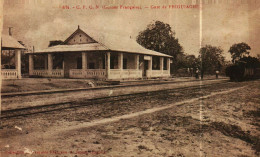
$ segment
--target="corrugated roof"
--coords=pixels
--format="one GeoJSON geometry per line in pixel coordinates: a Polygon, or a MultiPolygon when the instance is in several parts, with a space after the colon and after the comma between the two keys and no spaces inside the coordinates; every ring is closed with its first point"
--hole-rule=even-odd
{"type": "MultiPolygon", "coordinates": [[[[86,33],[92,38],[98,42],[98,43],[81,44],[71,45],[59,45],[51,47],[46,48],[46,49],[35,51],[35,53],[43,53],[60,52],[64,52],[83,51],[104,50],[119,51],[127,53],[134,53],[148,55],[158,56],[169,57],[173,57],[168,55],[147,49],[138,44],[135,40],[130,38],[131,37],[124,37],[112,34],[89,31],[86,33]]],[[[81,32],[83,30],[77,29],[81,32]]]]}
{"type": "Polygon", "coordinates": [[[36,53],[43,53],[60,52],[68,52],[81,51],[85,51],[102,50],[109,50],[105,48],[105,47],[98,43],[92,43],[90,44],[84,44],[68,45],[58,45],[46,48],[47,49],[44,49],[40,50],[34,52],[36,53]]]}
{"type": "Polygon", "coordinates": [[[2,34],[2,48],[7,48],[20,49],[24,49],[26,48],[22,45],[15,39],[11,36],[2,34]]]}

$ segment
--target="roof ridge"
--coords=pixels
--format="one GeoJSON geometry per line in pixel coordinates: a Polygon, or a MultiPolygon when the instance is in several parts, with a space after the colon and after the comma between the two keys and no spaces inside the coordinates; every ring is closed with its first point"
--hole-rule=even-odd
{"type": "Polygon", "coordinates": [[[78,27],[79,31],[80,30],[94,40],[98,43],[105,47],[106,49],[111,50],[111,49],[99,40],[98,40],[94,37],[89,35],[84,31],[78,27]]]}

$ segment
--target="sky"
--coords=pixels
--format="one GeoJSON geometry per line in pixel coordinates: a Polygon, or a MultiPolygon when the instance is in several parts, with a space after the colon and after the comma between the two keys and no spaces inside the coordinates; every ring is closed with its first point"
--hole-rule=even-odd
{"type": "Polygon", "coordinates": [[[223,54],[229,61],[230,57],[228,51],[231,46],[236,43],[245,42],[251,46],[251,54],[255,56],[260,53],[260,43],[259,39],[260,33],[260,2],[255,0],[204,0],[202,7],[202,25],[200,25],[200,12],[199,8],[170,8],[169,5],[191,5],[193,0],[114,0],[4,0],[3,27],[3,33],[8,35],[8,27],[12,27],[12,33],[15,38],[22,41],[30,48],[34,46],[36,50],[46,48],[50,40],[64,40],[72,34],[76,30],[78,26],[87,33],[90,31],[94,31],[98,33],[105,33],[118,35],[118,44],[120,44],[120,36],[135,38],[139,32],[145,30],[148,25],[158,20],[170,25],[183,48],[186,54],[191,54],[198,55],[200,46],[200,28],[202,28],[202,46],[209,44],[215,46],[219,46],[224,50],[223,54]],[[134,6],[138,8],[130,9],[127,6],[134,6]],[[103,7],[112,7],[112,9],[104,9],[103,7]],[[64,6],[69,6],[69,9],[63,9],[64,6]],[[98,6],[98,9],[89,9],[98,6]]]}

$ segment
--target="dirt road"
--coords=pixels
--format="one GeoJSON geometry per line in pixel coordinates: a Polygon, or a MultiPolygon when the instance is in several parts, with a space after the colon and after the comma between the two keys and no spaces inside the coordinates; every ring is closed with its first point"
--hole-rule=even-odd
{"type": "Polygon", "coordinates": [[[141,97],[130,100],[119,101],[115,103],[90,104],[80,108],[76,108],[44,114],[35,115],[2,120],[2,128],[0,131],[1,140],[0,145],[2,156],[69,156],[181,156],[257,156],[260,150],[259,106],[260,102],[259,92],[260,90],[260,81],[250,81],[252,82],[232,83],[228,85],[220,85],[200,90],[188,90],[171,93],[160,93],[156,96],[149,96],[141,97]]]}

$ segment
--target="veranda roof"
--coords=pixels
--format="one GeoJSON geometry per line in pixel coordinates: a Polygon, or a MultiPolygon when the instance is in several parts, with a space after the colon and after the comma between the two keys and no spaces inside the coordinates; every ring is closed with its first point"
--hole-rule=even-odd
{"type": "Polygon", "coordinates": [[[168,57],[172,57],[172,56],[161,53],[147,49],[138,44],[135,40],[130,38],[131,37],[124,37],[112,34],[102,33],[98,32],[94,32],[88,31],[87,34],[96,41],[98,42],[96,43],[83,44],[69,45],[58,45],[46,48],[47,49],[38,50],[33,53],[44,53],[65,52],[69,52],[96,51],[101,50],[114,51],[118,51],[127,53],[131,53],[148,55],[157,56],[168,57]]]}
{"type": "Polygon", "coordinates": [[[58,45],[46,48],[46,49],[39,50],[34,52],[35,53],[44,53],[61,52],[74,52],[81,51],[79,52],[86,51],[90,51],[105,50],[109,50],[105,48],[105,47],[98,43],[91,43],[89,44],[84,44],[68,45],[58,45]]]}
{"type": "Polygon", "coordinates": [[[15,39],[11,36],[2,34],[2,48],[5,49],[24,49],[26,48],[22,45],[15,39]]]}

